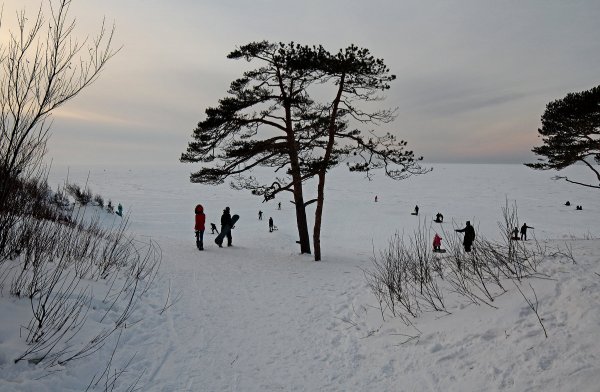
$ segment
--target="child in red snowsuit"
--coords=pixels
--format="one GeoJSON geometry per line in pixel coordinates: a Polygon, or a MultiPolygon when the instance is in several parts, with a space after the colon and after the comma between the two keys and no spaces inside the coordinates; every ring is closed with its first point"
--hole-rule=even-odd
{"type": "Polygon", "coordinates": [[[442,238],[436,233],[433,240],[433,250],[435,251],[439,251],[441,248],[441,242],[442,238]]]}

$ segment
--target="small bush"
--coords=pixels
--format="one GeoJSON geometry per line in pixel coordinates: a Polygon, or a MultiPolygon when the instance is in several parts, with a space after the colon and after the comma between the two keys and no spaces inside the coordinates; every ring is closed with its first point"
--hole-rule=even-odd
{"type": "Polygon", "coordinates": [[[98,194],[94,196],[94,201],[96,204],[96,205],[101,207],[102,209],[104,206],[104,200],[101,195],[98,194]]]}
{"type": "Polygon", "coordinates": [[[65,188],[68,194],[72,196],[79,204],[84,206],[88,204],[92,201],[92,193],[90,189],[86,187],[83,191],[80,186],[76,184],[66,184],[65,188]]]}

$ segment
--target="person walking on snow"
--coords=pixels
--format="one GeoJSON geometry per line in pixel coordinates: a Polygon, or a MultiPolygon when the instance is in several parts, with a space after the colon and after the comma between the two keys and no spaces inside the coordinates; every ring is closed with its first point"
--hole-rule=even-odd
{"type": "Polygon", "coordinates": [[[195,226],[196,244],[199,250],[203,250],[203,236],[205,229],[205,216],[202,205],[198,204],[195,209],[195,226]]]}
{"type": "Polygon", "coordinates": [[[466,225],[465,228],[461,229],[456,229],[455,231],[457,232],[464,233],[464,238],[463,242],[464,248],[466,252],[470,252],[471,250],[472,245],[475,238],[475,232],[473,226],[471,226],[470,221],[466,221],[466,225]]]}
{"type": "Polygon", "coordinates": [[[261,220],[262,220],[262,218],[263,212],[260,210],[259,209],[258,215],[258,219],[261,220]]]}
{"type": "Polygon", "coordinates": [[[269,217],[269,222],[268,220],[269,228],[269,232],[272,232],[274,227],[274,223],[272,217],[269,217]]]}
{"type": "MultiPolygon", "coordinates": [[[[232,240],[231,229],[233,229],[232,221],[230,213],[230,208],[226,207],[223,212],[223,213],[221,217],[221,232],[223,232],[227,233],[226,238],[227,236],[227,242],[228,242],[227,246],[232,246],[232,240]]],[[[222,247],[221,245],[218,246],[222,247]]]]}
{"type": "Polygon", "coordinates": [[[521,227],[520,232],[521,236],[521,240],[527,240],[527,229],[535,229],[532,227],[526,225],[528,224],[524,223],[521,227]]]}

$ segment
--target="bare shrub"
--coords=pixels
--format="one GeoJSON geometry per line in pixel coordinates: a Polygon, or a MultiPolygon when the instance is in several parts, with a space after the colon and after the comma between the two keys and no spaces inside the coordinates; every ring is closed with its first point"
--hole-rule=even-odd
{"type": "Polygon", "coordinates": [[[76,202],[83,206],[85,206],[92,201],[92,192],[87,186],[83,189],[78,185],[69,183],[65,185],[66,192],[74,198],[76,202]]]}
{"type": "Polygon", "coordinates": [[[88,355],[101,347],[104,341],[127,322],[140,298],[149,288],[157,272],[162,255],[156,243],[150,240],[143,243],[126,234],[127,220],[119,220],[117,225],[111,228],[101,228],[98,217],[86,217],[86,209],[81,209],[74,215],[74,224],[65,224],[58,221],[42,220],[30,216],[22,220],[11,236],[23,247],[19,256],[0,265],[0,287],[9,286],[11,295],[27,299],[31,302],[32,317],[28,325],[23,327],[27,333],[24,339],[29,346],[14,362],[26,360],[34,363],[44,362],[48,366],[60,365],[88,355]],[[107,305],[103,320],[110,315],[111,325],[99,331],[86,343],[74,344],[74,338],[86,326],[87,312],[93,297],[87,280],[106,280],[108,284],[102,301],[107,305]]]}
{"type": "MultiPolygon", "coordinates": [[[[445,239],[446,253],[434,253],[429,240],[433,237],[431,226],[427,227],[425,222],[420,222],[419,227],[409,236],[402,236],[397,233],[390,239],[388,247],[372,258],[372,267],[364,271],[367,283],[378,301],[382,315],[388,310],[395,316],[400,316],[406,321],[410,317],[416,317],[422,312],[432,311],[449,313],[445,298],[445,292],[453,292],[473,304],[483,304],[493,307],[496,298],[507,291],[506,284],[512,281],[519,283],[522,279],[538,276],[537,269],[542,260],[547,256],[547,249],[535,240],[526,242],[511,239],[512,228],[519,226],[516,204],[510,207],[507,202],[502,209],[502,219],[498,224],[501,230],[500,241],[491,241],[478,234],[470,252],[465,252],[462,245],[461,237],[453,231],[449,233],[442,229],[442,235],[445,239]]],[[[537,315],[537,302],[534,309],[537,315]]]]}
{"type": "Polygon", "coordinates": [[[95,204],[96,205],[102,208],[104,208],[104,200],[102,196],[98,194],[96,194],[93,199],[93,200],[95,204]]]}

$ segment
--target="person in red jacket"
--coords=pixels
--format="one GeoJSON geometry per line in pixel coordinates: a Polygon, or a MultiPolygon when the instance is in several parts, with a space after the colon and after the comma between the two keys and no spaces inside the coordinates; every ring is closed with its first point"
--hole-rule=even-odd
{"type": "Polygon", "coordinates": [[[195,209],[195,224],[196,244],[199,250],[203,250],[203,236],[205,229],[205,216],[202,205],[198,204],[195,209]]]}
{"type": "Polygon", "coordinates": [[[441,249],[441,244],[442,238],[436,233],[433,240],[433,248],[434,252],[439,252],[441,249]]]}

